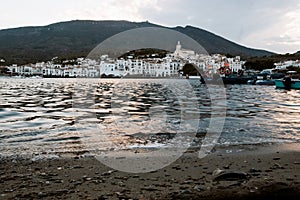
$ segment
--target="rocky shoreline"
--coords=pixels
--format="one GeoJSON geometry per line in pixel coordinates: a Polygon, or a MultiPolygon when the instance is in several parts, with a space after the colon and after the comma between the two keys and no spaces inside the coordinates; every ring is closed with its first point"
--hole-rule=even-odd
{"type": "Polygon", "coordinates": [[[290,144],[292,145],[249,147],[240,152],[228,153],[223,149],[218,150],[202,159],[197,158],[196,152],[189,151],[174,163],[162,169],[153,172],[134,174],[117,171],[104,165],[93,157],[86,157],[76,156],[68,158],[55,158],[43,160],[19,159],[2,159],[0,167],[0,199],[139,199],[143,200],[148,199],[263,199],[300,199],[300,144],[290,144]]]}

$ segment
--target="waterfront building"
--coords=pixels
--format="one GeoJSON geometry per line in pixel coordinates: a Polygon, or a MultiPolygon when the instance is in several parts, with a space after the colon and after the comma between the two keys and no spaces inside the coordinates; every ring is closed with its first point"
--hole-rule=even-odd
{"type": "Polygon", "coordinates": [[[294,60],[296,61],[292,60],[288,60],[290,61],[278,62],[279,63],[274,63],[276,71],[277,70],[284,70],[288,68],[286,67],[300,67],[300,60],[294,60]]]}

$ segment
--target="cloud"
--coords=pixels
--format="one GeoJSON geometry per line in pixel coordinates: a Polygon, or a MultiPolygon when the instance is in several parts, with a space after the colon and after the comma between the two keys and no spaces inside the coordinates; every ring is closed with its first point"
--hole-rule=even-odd
{"type": "Polygon", "coordinates": [[[282,53],[290,52],[292,53],[298,51],[300,48],[299,40],[300,34],[300,19],[299,21],[300,13],[300,4],[296,1],[287,1],[285,2],[277,1],[277,4],[268,5],[268,3],[256,11],[257,15],[253,21],[257,21],[257,25],[250,28],[246,37],[241,40],[241,42],[247,45],[270,50],[275,52],[282,53]]]}
{"type": "Polygon", "coordinates": [[[111,20],[148,21],[168,26],[179,26],[192,25],[215,33],[235,42],[252,47],[266,49],[278,52],[295,51],[300,49],[299,43],[300,31],[300,7],[299,0],[269,0],[265,1],[257,0],[249,0],[245,1],[237,0],[163,0],[87,0],[30,0],[24,1],[14,0],[6,1],[0,0],[1,4],[0,21],[0,28],[33,25],[44,25],[55,22],[79,19],[104,20],[111,20]]]}
{"type": "Polygon", "coordinates": [[[144,21],[147,19],[143,15],[141,11],[142,10],[147,7],[151,7],[151,9],[155,10],[159,10],[162,8],[157,7],[157,0],[142,0],[144,1],[137,0],[133,0],[129,1],[125,0],[107,0],[101,1],[89,0],[83,5],[81,5],[80,9],[77,7],[71,7],[65,11],[67,18],[85,19],[100,20],[119,20],[140,21],[144,21]]]}

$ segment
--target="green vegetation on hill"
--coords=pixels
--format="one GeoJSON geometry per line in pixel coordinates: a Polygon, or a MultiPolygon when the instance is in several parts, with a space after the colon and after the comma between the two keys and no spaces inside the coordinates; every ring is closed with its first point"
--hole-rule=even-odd
{"type": "Polygon", "coordinates": [[[125,60],[128,56],[132,56],[135,59],[155,58],[162,58],[166,57],[166,54],[171,52],[165,51],[167,50],[155,49],[148,48],[146,49],[140,49],[128,52],[120,56],[119,58],[125,58],[125,60]]]}
{"type": "Polygon", "coordinates": [[[270,56],[256,57],[248,58],[246,64],[245,62],[245,67],[248,69],[260,70],[267,69],[275,68],[274,63],[291,60],[300,60],[300,54],[298,53],[294,53],[296,54],[286,54],[282,55],[278,54],[270,56]]]}

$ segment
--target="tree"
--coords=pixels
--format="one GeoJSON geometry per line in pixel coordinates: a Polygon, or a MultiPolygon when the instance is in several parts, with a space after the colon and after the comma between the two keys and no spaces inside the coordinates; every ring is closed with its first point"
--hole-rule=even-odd
{"type": "Polygon", "coordinates": [[[183,66],[183,70],[182,70],[184,74],[193,75],[191,76],[196,76],[200,74],[200,71],[197,70],[193,64],[188,63],[183,66]]]}
{"type": "Polygon", "coordinates": [[[9,69],[5,66],[0,66],[0,75],[1,75],[5,74],[3,75],[7,74],[5,75],[9,74],[9,69]]]}

